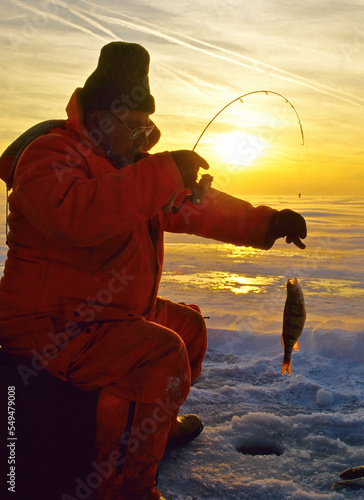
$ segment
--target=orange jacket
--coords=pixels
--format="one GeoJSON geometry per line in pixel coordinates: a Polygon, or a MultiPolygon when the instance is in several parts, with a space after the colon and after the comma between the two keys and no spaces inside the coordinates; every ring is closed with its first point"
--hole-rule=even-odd
{"type": "MultiPolygon", "coordinates": [[[[9,201],[10,212],[8,241],[9,251],[0,285],[0,319],[62,311],[68,321],[76,316],[79,320],[120,319],[137,315],[147,316],[155,304],[163,263],[163,231],[195,234],[235,244],[263,248],[266,231],[274,210],[268,207],[253,207],[248,203],[211,188],[198,208],[188,202],[178,214],[162,212],[162,207],[178,192],[175,205],[179,205],[186,193],[179,171],[169,152],[153,154],[118,170],[107,158],[103,150],[85,129],[77,89],[67,107],[68,118],[65,129],[55,129],[32,142],[20,157],[15,174],[13,188],[9,201]]],[[[0,175],[5,179],[9,162],[4,159],[0,166],[0,175]]]]}

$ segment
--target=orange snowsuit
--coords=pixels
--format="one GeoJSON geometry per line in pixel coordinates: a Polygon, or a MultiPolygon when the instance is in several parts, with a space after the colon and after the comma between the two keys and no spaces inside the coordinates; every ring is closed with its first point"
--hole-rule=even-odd
{"type": "MultiPolygon", "coordinates": [[[[120,498],[136,498],[153,485],[158,463],[163,454],[169,431],[173,430],[178,409],[188,394],[191,382],[199,376],[206,347],[206,326],[201,314],[191,307],[172,303],[157,297],[163,262],[163,231],[190,233],[230,243],[265,249],[265,235],[274,210],[268,207],[253,207],[248,203],[213,189],[205,197],[201,205],[196,207],[187,202],[178,214],[162,212],[162,207],[178,192],[175,205],[179,206],[186,193],[179,171],[169,152],[143,155],[142,159],[119,170],[109,161],[99,143],[96,131],[86,131],[77,89],[67,107],[68,118],[65,129],[55,129],[31,142],[19,159],[9,200],[9,250],[0,287],[0,343],[5,350],[30,359],[56,376],[86,390],[102,389],[99,398],[97,421],[97,464],[104,464],[105,472],[95,486],[95,498],[106,500],[118,492],[120,498]]],[[[7,178],[9,161],[0,160],[0,176],[7,178]]]]}

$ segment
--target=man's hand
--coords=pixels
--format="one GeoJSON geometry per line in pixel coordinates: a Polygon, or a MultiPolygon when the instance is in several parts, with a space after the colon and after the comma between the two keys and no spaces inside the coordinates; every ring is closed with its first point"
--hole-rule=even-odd
{"type": "Polygon", "coordinates": [[[192,188],[196,183],[198,170],[201,168],[208,170],[209,166],[206,160],[193,151],[187,150],[179,150],[177,151],[171,151],[171,154],[178,168],[182,178],[185,188],[192,188]]]}
{"type": "Polygon", "coordinates": [[[286,237],[286,243],[294,243],[298,248],[305,249],[305,244],[300,240],[307,236],[307,231],[305,219],[298,213],[288,209],[285,209],[278,212],[273,216],[268,229],[265,242],[267,248],[271,248],[277,238],[286,237]]]}

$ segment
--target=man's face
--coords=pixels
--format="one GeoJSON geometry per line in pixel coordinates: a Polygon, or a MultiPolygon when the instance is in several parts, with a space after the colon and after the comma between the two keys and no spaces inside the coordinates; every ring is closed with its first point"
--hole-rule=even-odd
{"type": "Polygon", "coordinates": [[[149,113],[144,111],[132,110],[119,112],[103,111],[96,112],[94,119],[96,119],[99,129],[103,131],[103,139],[102,144],[106,149],[110,150],[115,159],[120,161],[120,164],[126,164],[135,162],[135,156],[148,149],[149,142],[147,135],[150,131],[151,123],[149,119],[149,113]],[[139,135],[137,129],[141,127],[146,129],[141,131],[139,135]],[[137,135],[134,139],[133,134],[137,131],[137,135]]]}

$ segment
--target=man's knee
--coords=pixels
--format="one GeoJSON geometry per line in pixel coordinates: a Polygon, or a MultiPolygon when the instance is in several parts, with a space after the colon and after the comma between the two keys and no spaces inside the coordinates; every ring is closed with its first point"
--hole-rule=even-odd
{"type": "Polygon", "coordinates": [[[166,349],[164,358],[162,362],[165,367],[166,374],[169,376],[178,376],[181,372],[185,373],[189,371],[188,355],[187,351],[186,346],[182,338],[176,333],[171,331],[164,339],[164,348],[166,349]]]}
{"type": "Polygon", "coordinates": [[[205,350],[207,343],[207,328],[205,320],[201,313],[199,307],[194,305],[186,305],[189,310],[189,325],[191,332],[193,332],[192,338],[195,345],[200,347],[203,350],[205,350]]]}
{"type": "MultiPolygon", "coordinates": [[[[205,320],[199,308],[197,309],[199,310],[195,309],[196,312],[193,316],[193,323],[199,335],[203,338],[207,338],[207,329],[205,320]]],[[[187,306],[190,307],[192,306],[187,306]]]]}

